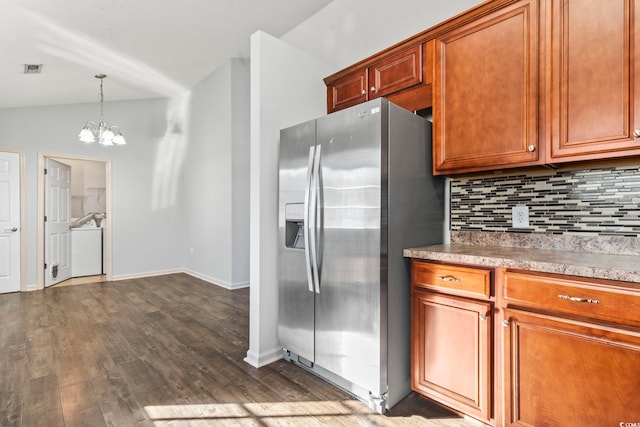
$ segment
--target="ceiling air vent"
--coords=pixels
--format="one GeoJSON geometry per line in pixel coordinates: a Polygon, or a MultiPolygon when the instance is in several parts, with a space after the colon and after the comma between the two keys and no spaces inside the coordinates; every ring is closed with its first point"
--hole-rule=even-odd
{"type": "Polygon", "coordinates": [[[25,64],[24,67],[24,74],[37,74],[41,73],[42,65],[43,64],[25,64]]]}

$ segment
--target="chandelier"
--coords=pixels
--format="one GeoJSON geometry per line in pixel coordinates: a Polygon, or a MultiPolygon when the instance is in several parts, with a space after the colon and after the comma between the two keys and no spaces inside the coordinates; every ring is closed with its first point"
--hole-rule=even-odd
{"type": "Polygon", "coordinates": [[[100,111],[101,111],[99,124],[93,121],[87,121],[85,125],[80,132],[78,136],[81,142],[90,143],[95,142],[97,137],[98,142],[104,146],[125,145],[126,142],[118,126],[110,126],[103,118],[103,102],[104,98],[103,91],[103,80],[107,76],[104,74],[98,74],[94,77],[100,80],[100,111]]]}

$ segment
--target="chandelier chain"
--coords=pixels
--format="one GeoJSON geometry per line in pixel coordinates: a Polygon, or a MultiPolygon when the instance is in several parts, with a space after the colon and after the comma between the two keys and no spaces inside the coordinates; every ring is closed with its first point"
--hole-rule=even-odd
{"type": "Polygon", "coordinates": [[[98,77],[100,80],[100,98],[101,116],[101,121],[103,121],[103,115],[104,117],[103,110],[103,103],[104,99],[103,90],[103,81],[104,77],[98,77]]]}

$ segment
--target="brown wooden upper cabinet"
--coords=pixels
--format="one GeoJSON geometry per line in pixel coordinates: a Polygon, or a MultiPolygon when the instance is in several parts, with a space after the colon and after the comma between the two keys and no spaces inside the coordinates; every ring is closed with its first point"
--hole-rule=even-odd
{"type": "Polygon", "coordinates": [[[394,103],[412,111],[433,106],[433,173],[449,175],[548,164],[640,156],[640,0],[494,0],[488,1],[326,78],[328,113],[385,95],[394,103]]]}
{"type": "Polygon", "coordinates": [[[544,147],[540,147],[538,141],[538,80],[538,0],[521,0],[482,16],[435,38],[435,64],[433,114],[434,129],[433,154],[435,174],[449,174],[539,164],[544,162],[544,147]]]}
{"type": "Polygon", "coordinates": [[[368,100],[368,77],[366,69],[359,69],[336,80],[327,86],[327,91],[328,113],[339,110],[364,102],[368,100]]]}
{"type": "Polygon", "coordinates": [[[455,174],[542,164],[605,159],[640,155],[640,0],[525,0],[498,2],[505,5],[436,37],[434,84],[434,174],[455,174]]]}
{"type": "MultiPolygon", "coordinates": [[[[413,92],[409,94],[401,94],[408,89],[431,84],[431,74],[426,71],[426,48],[424,43],[420,43],[393,54],[379,54],[369,65],[360,67],[346,73],[340,72],[326,78],[328,110],[329,113],[379,97],[384,96],[402,107],[414,110],[423,105],[431,92],[413,92]]],[[[427,104],[430,105],[430,99],[427,104]]]]}
{"type": "Polygon", "coordinates": [[[548,98],[549,128],[547,137],[549,141],[548,163],[606,158],[640,154],[640,113],[640,0],[547,0],[545,49],[548,53],[547,63],[550,73],[546,79],[548,98]]]}

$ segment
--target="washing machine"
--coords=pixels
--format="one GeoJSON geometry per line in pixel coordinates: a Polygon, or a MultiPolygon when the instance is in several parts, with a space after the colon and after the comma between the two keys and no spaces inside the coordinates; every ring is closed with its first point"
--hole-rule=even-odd
{"type": "Polygon", "coordinates": [[[72,277],[76,277],[102,274],[103,264],[103,229],[96,227],[77,227],[71,229],[71,273],[72,277]]]}

